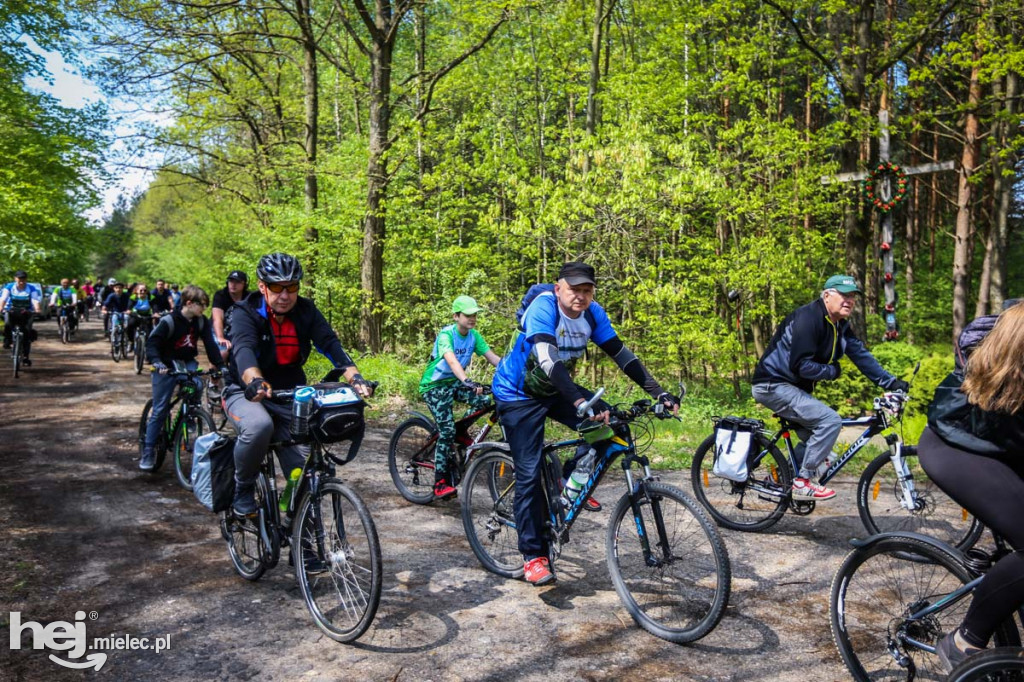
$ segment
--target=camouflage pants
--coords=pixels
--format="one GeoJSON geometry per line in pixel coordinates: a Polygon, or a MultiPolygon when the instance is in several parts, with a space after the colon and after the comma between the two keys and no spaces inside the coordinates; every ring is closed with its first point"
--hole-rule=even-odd
{"type": "Polygon", "coordinates": [[[435,453],[435,480],[445,479],[445,473],[449,468],[449,462],[456,433],[453,405],[456,400],[476,408],[487,407],[491,402],[490,395],[478,395],[471,389],[456,383],[434,388],[422,394],[422,396],[433,416],[439,433],[435,453]]]}

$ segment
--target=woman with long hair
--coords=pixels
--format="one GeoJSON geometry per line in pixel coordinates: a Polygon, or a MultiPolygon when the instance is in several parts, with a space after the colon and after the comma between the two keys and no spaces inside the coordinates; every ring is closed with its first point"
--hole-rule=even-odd
{"type": "Polygon", "coordinates": [[[978,586],[962,624],[939,641],[936,650],[943,664],[950,669],[969,655],[985,648],[995,629],[1024,602],[1024,472],[1024,303],[1019,303],[1003,311],[993,328],[970,357],[963,375],[953,371],[938,387],[929,410],[928,424],[918,445],[920,461],[927,474],[950,496],[1008,542],[1014,550],[995,563],[978,586]]]}

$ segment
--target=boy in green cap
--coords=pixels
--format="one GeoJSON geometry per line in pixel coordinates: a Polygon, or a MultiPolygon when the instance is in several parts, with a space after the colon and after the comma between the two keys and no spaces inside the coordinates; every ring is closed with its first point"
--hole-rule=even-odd
{"type": "Polygon", "coordinates": [[[450,455],[456,434],[453,407],[455,399],[476,408],[489,405],[491,398],[484,395],[485,386],[469,379],[465,371],[471,363],[474,353],[485,357],[494,367],[501,361],[476,330],[477,314],[481,309],[473,298],[464,295],[456,298],[452,306],[454,323],[443,328],[437,335],[429,363],[421,379],[419,391],[434,417],[439,433],[435,453],[435,499],[445,499],[457,493],[447,472],[450,455]]]}

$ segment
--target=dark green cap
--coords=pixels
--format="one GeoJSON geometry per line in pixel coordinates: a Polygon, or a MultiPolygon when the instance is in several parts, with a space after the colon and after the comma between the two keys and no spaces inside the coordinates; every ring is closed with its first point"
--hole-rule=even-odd
{"type": "Polygon", "coordinates": [[[837,274],[830,277],[826,280],[823,289],[834,289],[841,293],[847,294],[850,293],[863,293],[853,277],[848,275],[837,274]]]}

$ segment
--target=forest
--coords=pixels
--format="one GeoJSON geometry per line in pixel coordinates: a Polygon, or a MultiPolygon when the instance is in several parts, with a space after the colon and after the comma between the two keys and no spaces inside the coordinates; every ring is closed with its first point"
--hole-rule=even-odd
{"type": "MultiPolygon", "coordinates": [[[[851,273],[866,289],[854,325],[880,358],[905,370],[930,355],[950,364],[950,343],[966,322],[1024,291],[1022,231],[1024,16],[1019,0],[571,0],[541,3],[523,0],[10,0],[0,8],[0,263],[6,275],[23,266],[36,282],[76,276],[198,283],[213,292],[236,267],[253,274],[258,256],[277,249],[300,255],[307,270],[303,293],[316,299],[348,348],[420,366],[456,295],[470,294],[486,308],[479,328],[500,353],[514,329],[513,312],[529,284],[552,280],[562,261],[583,259],[598,269],[597,295],[624,340],[660,375],[700,386],[719,386],[737,396],[779,320],[814,297],[830,274],[851,273]],[[62,54],[107,93],[151,114],[114,154],[114,117],[99,104],[75,111],[25,84],[46,70],[27,40],[62,54]],[[123,198],[100,226],[82,216],[100,200],[98,188],[118,169],[141,166],[154,172],[148,188],[123,198]]],[[[590,362],[582,369],[601,381],[606,363],[590,362]]],[[[844,378],[844,395],[868,389],[844,378]]]]}

